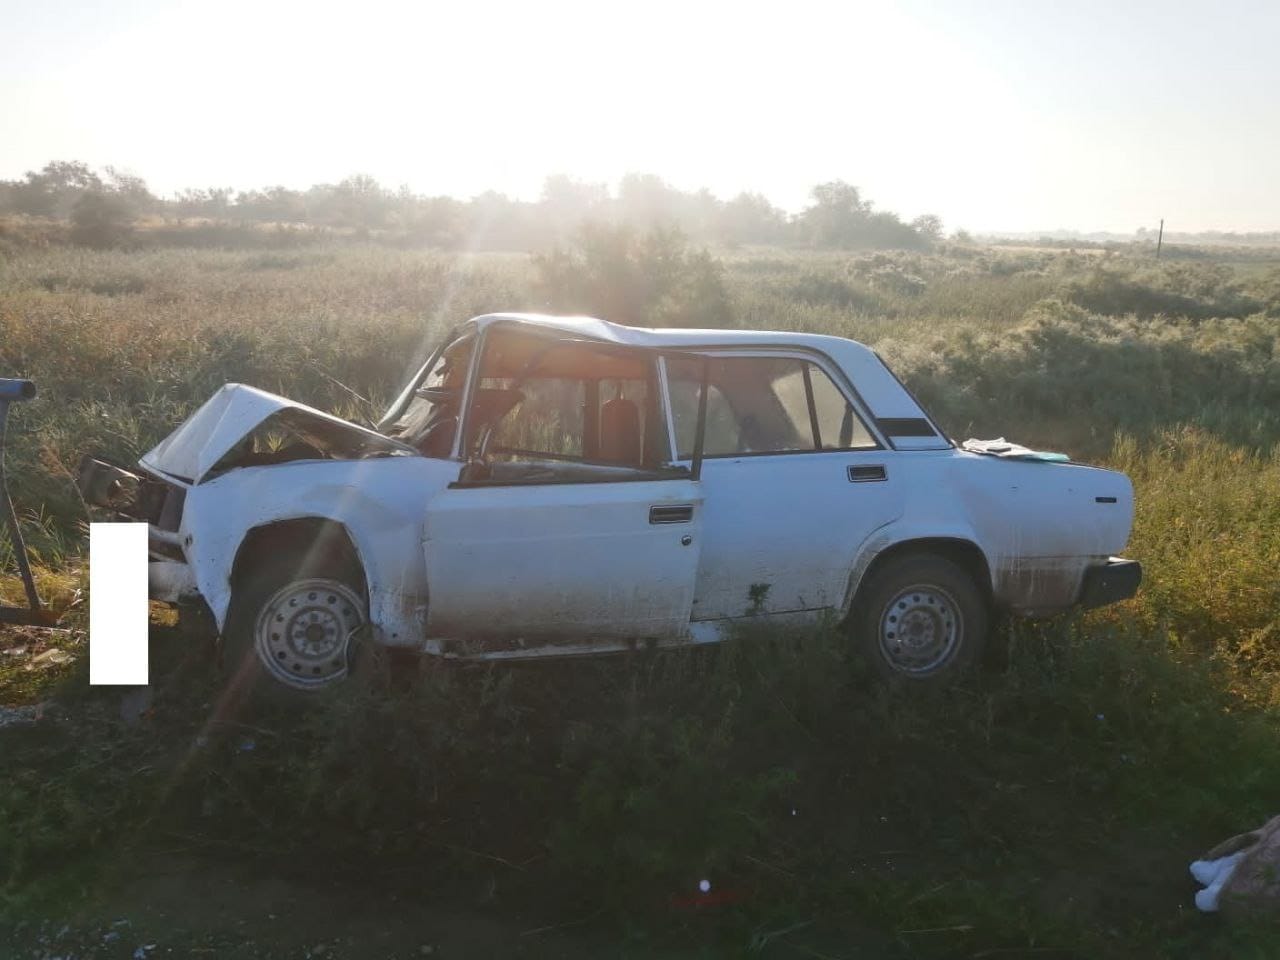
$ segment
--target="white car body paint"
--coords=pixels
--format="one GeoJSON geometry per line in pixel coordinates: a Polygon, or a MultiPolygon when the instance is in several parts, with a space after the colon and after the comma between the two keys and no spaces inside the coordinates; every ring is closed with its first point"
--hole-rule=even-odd
{"type": "Polygon", "coordinates": [[[476,637],[550,644],[608,640],[669,641],[687,637],[701,542],[702,493],[697,482],[685,479],[612,483],[501,486],[446,490],[434,496],[427,508],[425,549],[428,589],[431,597],[429,633],[432,637],[476,637]],[[689,506],[692,518],[686,523],[652,524],[647,520],[651,507],[689,506]]]}
{"type": "MultiPolygon", "coordinates": [[[[285,410],[299,411],[343,430],[365,435],[381,444],[392,442],[380,434],[327,413],[250,386],[232,383],[223,386],[176,430],[140,459],[140,465],[150,471],[186,483],[198,483],[229,450],[271,416],[285,410]]],[[[405,453],[414,452],[407,447],[405,453]]]]}
{"type": "Polygon", "coordinates": [[[1041,616],[1076,604],[1085,572],[1123,550],[1133,519],[1133,487],[1123,474],[1073,463],[1029,462],[967,452],[953,446],[871,349],[841,338],[788,332],[632,329],[593,319],[507,314],[476,318],[465,327],[480,334],[494,324],[516,324],[624,346],[689,353],[811,356],[825,368],[881,439],[881,448],[705,458],[699,478],[518,485],[459,485],[460,459],[426,457],[401,444],[391,455],[349,460],[309,460],[233,468],[209,477],[210,469],[249,432],[280,409],[298,410],[387,444],[382,435],[253,388],[229,384],[140,462],[147,471],[187,489],[178,534],[156,529],[154,540],[180,545],[189,573],[170,566],[152,579],[160,599],[200,592],[220,626],[225,625],[237,552],[249,533],[264,525],[313,517],[343,525],[363,565],[376,640],[451,657],[511,658],[607,652],[640,643],[663,647],[719,641],[747,617],[779,622],[847,612],[868,569],[885,550],[913,541],[946,539],[974,546],[984,558],[993,600],[1013,612],[1041,616]],[[688,522],[653,524],[647,511],[661,505],[690,506],[688,522]],[[881,468],[884,477],[853,483],[849,468],[881,468]]]}
{"type": "Polygon", "coordinates": [[[879,552],[901,542],[928,539],[950,539],[974,543],[986,558],[994,598],[1014,612],[1032,616],[1064,610],[1075,602],[1085,567],[1102,563],[1125,547],[1133,518],[1133,489],[1128,477],[1116,472],[1073,463],[1050,463],[1003,459],[953,450],[915,454],[897,450],[905,487],[902,513],[859,550],[851,586],[843,599],[846,610],[862,573],[879,552]]]}
{"type": "Polygon", "coordinates": [[[457,477],[458,464],[421,457],[396,457],[354,461],[306,461],[238,469],[189,489],[181,528],[187,560],[194,570],[197,585],[220,627],[224,626],[231,599],[231,575],[239,546],[251,531],[266,524],[299,519],[323,519],[342,524],[354,544],[366,576],[371,618],[378,640],[389,645],[419,646],[425,634],[427,589],[422,548],[422,529],[428,500],[457,477]]]}
{"type": "Polygon", "coordinates": [[[906,484],[901,471],[887,467],[885,450],[866,450],[705,459],[700,477],[707,503],[703,548],[707,560],[699,569],[693,618],[700,621],[842,606],[850,572],[858,549],[878,531],[894,523],[902,514],[906,484]],[[847,480],[847,468],[856,465],[885,466],[886,478],[884,482],[854,483],[847,480]]]}

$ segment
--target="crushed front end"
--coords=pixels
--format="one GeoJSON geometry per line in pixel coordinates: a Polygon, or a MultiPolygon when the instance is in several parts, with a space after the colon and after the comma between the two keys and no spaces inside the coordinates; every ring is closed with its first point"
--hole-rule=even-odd
{"type": "Polygon", "coordinates": [[[186,487],[137,468],[128,468],[106,460],[86,455],[81,460],[78,472],[78,487],[87,505],[103,508],[121,520],[146,522],[148,527],[149,573],[150,595],[153,599],[175,603],[195,601],[200,596],[193,573],[186,560],[179,530],[186,497],[186,487]]]}

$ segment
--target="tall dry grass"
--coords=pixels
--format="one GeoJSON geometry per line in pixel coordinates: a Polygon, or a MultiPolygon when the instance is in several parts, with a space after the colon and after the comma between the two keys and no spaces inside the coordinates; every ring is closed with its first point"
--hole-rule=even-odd
{"type": "MultiPolygon", "coordinates": [[[[905,700],[868,683],[848,659],[838,630],[758,635],[701,655],[492,670],[436,671],[406,691],[356,686],[306,718],[262,720],[251,752],[237,729],[194,749],[220,680],[207,664],[160,690],[157,727],[123,730],[111,720],[113,703],[71,680],[90,723],[0,756],[0,910],[33,910],[66,879],[52,864],[87,861],[172,833],[264,862],[347,863],[383,884],[444,882],[555,897],[658,941],[688,931],[664,906],[705,875],[744,893],[744,902],[716,920],[711,942],[739,953],[771,931],[820,916],[872,930],[901,955],[972,955],[984,950],[1071,948],[1090,956],[1265,955],[1267,939],[1197,926],[1183,909],[1185,860],[1227,833],[1255,825],[1280,791],[1280,637],[1280,458],[1280,271],[1260,261],[1157,265],[1116,256],[958,247],[938,254],[834,255],[736,251],[721,258],[723,297],[733,324],[850,335],[876,346],[954,435],[998,435],[1068,451],[1127,471],[1139,496],[1130,554],[1144,562],[1146,585],[1134,601],[1086,616],[1011,631],[1003,661],[968,685],[933,699],[905,700]],[[943,930],[929,946],[903,946],[902,930],[943,930]]],[[[147,449],[225,380],[241,380],[355,417],[381,405],[448,325],[487,310],[543,309],[556,279],[520,257],[458,257],[357,246],[320,245],[297,251],[23,251],[0,264],[0,372],[37,378],[44,397],[20,411],[12,456],[18,499],[42,518],[33,537],[53,567],[74,565],[83,514],[65,475],[85,449],[128,459],[147,449]]],[[[154,639],[157,661],[188,658],[191,639],[166,627],[154,639]]],[[[45,694],[0,671],[0,697],[45,694]]]]}

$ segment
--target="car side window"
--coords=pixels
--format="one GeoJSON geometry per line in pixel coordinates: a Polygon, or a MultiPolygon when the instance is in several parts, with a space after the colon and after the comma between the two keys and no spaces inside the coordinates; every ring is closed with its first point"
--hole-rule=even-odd
{"type": "Polygon", "coordinates": [[[658,406],[655,359],[648,351],[629,350],[571,338],[556,338],[500,329],[487,338],[470,407],[465,448],[468,460],[481,461],[496,469],[495,477],[519,477],[505,466],[531,463],[543,466],[538,475],[575,482],[591,479],[590,473],[572,469],[550,470],[553,464],[576,464],[652,471],[670,462],[665,423],[658,406]]]}
{"type": "Polygon", "coordinates": [[[532,377],[518,386],[513,378],[482,377],[479,384],[479,401],[484,402],[489,395],[508,398],[513,404],[511,411],[493,424],[489,450],[495,457],[515,459],[545,457],[575,459],[583,459],[583,414],[585,403],[584,381],[560,378],[532,377]]]}
{"type": "MultiPolygon", "coordinates": [[[[692,458],[696,437],[700,383],[699,379],[683,379],[675,376],[676,370],[669,366],[671,405],[680,459],[692,458]]],[[[739,429],[732,410],[720,389],[714,384],[710,384],[708,391],[706,434],[704,440],[704,452],[712,450],[736,450],[739,445],[739,429]]]]}
{"type": "Polygon", "coordinates": [[[810,363],[810,378],[818,435],[816,446],[822,449],[868,449],[877,447],[876,441],[844,395],[823,370],[810,363]]]}
{"type": "MultiPolygon", "coordinates": [[[[838,387],[818,364],[797,358],[733,356],[708,359],[707,420],[704,441],[704,457],[767,453],[780,453],[873,448],[878,444],[838,387]]],[[[683,356],[668,359],[668,380],[680,458],[691,458],[696,438],[698,400],[702,374],[700,361],[683,356]]]]}

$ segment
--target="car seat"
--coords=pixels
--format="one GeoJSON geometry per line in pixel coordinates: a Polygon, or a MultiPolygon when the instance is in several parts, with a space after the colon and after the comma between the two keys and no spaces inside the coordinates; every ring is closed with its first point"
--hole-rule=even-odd
{"type": "Polygon", "coordinates": [[[599,457],[603,462],[637,467],[641,465],[642,449],[642,433],[640,412],[636,402],[624,397],[618,397],[603,403],[600,413],[600,434],[599,457]]]}

